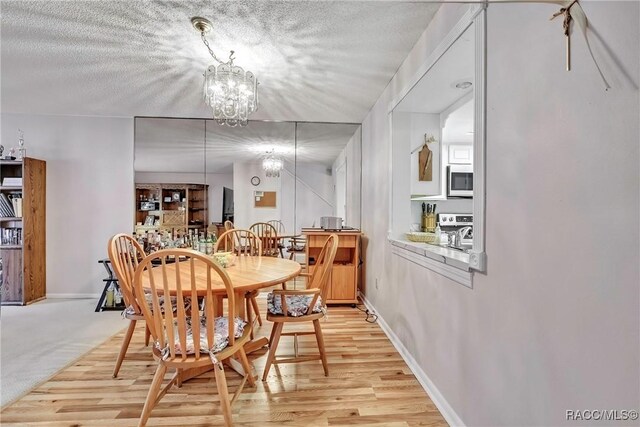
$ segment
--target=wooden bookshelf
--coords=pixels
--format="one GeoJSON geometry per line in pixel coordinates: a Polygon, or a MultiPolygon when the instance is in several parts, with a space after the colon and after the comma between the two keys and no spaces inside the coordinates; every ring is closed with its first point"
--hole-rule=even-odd
{"type": "Polygon", "coordinates": [[[0,244],[0,256],[3,268],[2,281],[0,285],[0,298],[2,305],[25,305],[45,298],[46,294],[46,161],[26,157],[23,161],[0,160],[0,184],[8,177],[22,177],[22,186],[0,186],[0,193],[10,196],[22,194],[22,217],[0,217],[0,227],[3,235],[6,229],[14,233],[21,233],[22,242],[11,242],[0,244]]]}
{"type": "Polygon", "coordinates": [[[184,230],[191,229],[198,231],[205,230],[208,224],[208,202],[207,197],[208,185],[198,184],[136,184],[135,193],[136,209],[134,213],[134,226],[136,233],[140,232],[176,229],[184,230]],[[145,225],[145,221],[148,215],[153,215],[158,225],[145,225]]]}

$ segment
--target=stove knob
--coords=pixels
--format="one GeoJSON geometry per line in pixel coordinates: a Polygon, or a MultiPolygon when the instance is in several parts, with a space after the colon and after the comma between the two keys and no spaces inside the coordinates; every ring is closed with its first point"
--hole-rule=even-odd
{"type": "Polygon", "coordinates": [[[446,216],[445,218],[444,216],[442,219],[443,222],[446,222],[447,220],[446,216]]]}

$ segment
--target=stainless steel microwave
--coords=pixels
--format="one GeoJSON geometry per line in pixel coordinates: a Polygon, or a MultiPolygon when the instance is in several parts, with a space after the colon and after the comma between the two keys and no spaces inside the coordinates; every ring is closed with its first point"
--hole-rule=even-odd
{"type": "Polygon", "coordinates": [[[473,165],[450,165],[447,169],[447,197],[473,197],[473,165]]]}

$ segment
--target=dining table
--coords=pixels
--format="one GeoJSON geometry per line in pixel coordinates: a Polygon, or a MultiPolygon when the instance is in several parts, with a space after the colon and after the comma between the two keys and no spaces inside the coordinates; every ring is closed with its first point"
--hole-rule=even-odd
{"type": "MultiPolygon", "coordinates": [[[[247,320],[244,301],[244,296],[248,292],[284,283],[298,276],[301,271],[301,265],[297,262],[281,258],[257,256],[237,256],[234,264],[225,268],[233,286],[236,314],[247,320]]],[[[207,285],[207,270],[204,264],[198,262],[195,266],[196,289],[199,296],[205,296],[207,285]]],[[[222,297],[218,300],[221,313],[222,299],[226,294],[226,288],[218,276],[211,277],[211,286],[213,294],[222,297]]],[[[245,352],[249,354],[269,344],[268,337],[258,337],[245,344],[245,352]]],[[[244,376],[244,371],[240,363],[231,357],[228,365],[244,376]]],[[[207,371],[198,367],[199,371],[184,372],[182,380],[186,380],[207,371]]],[[[176,263],[165,265],[167,277],[175,278],[176,263]]],[[[180,273],[183,283],[189,283],[189,268],[180,268],[180,273]]],[[[151,273],[159,283],[162,279],[162,268],[152,268],[151,273]]],[[[175,295],[177,291],[175,283],[170,279],[167,288],[170,294],[175,295]]],[[[142,284],[144,288],[149,289],[149,276],[143,275],[142,284]]],[[[191,291],[184,288],[183,294],[188,297],[191,291]]]]}

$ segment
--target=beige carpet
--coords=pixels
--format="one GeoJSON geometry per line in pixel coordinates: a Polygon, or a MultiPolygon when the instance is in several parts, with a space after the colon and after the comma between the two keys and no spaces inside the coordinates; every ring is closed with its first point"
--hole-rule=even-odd
{"type": "Polygon", "coordinates": [[[128,326],[128,322],[116,311],[94,313],[96,299],[48,299],[28,306],[3,306],[0,311],[0,406],[4,406],[13,401],[116,333],[128,326]]]}

